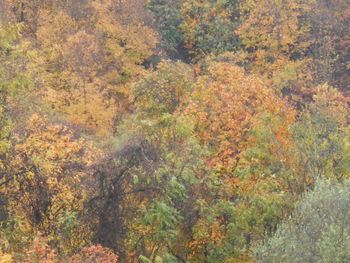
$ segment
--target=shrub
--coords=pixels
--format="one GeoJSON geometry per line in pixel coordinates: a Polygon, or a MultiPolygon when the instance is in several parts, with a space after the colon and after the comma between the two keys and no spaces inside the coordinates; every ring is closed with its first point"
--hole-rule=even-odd
{"type": "Polygon", "coordinates": [[[258,263],[264,263],[321,263],[339,263],[350,262],[350,181],[339,183],[335,181],[323,179],[318,179],[313,190],[305,194],[301,201],[297,204],[296,209],[292,217],[281,225],[273,236],[262,244],[258,245],[254,248],[254,253],[258,263]]]}
{"type": "Polygon", "coordinates": [[[118,259],[118,256],[111,251],[110,249],[102,247],[101,245],[95,245],[90,247],[82,249],[82,252],[72,257],[70,261],[72,263],[116,263],[118,259]]]}

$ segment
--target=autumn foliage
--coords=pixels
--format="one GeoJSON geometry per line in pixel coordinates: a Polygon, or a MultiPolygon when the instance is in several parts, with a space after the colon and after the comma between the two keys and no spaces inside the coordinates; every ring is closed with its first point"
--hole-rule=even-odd
{"type": "Polygon", "coordinates": [[[345,200],[350,168],[349,92],[350,6],[347,0],[93,0],[0,0],[0,262],[51,263],[90,263],[141,262],[145,263],[216,262],[267,262],[273,255],[282,255],[277,262],[293,262],[295,246],[306,255],[310,253],[317,257],[327,254],[327,262],[346,261],[347,227],[338,223],[327,224],[334,207],[328,203],[323,204],[328,214],[302,225],[307,231],[301,235],[294,226],[305,221],[303,203],[318,206],[321,200],[345,200]],[[336,242],[342,243],[341,261],[334,251],[336,242]],[[334,233],[342,233],[343,241],[332,241],[334,233]],[[314,246],[323,248],[314,249],[308,240],[322,240],[314,246]],[[327,226],[327,232],[314,228],[315,224],[327,226]],[[330,186],[324,193],[318,189],[324,184],[330,186]],[[298,234],[303,238],[296,245],[298,234]]]}

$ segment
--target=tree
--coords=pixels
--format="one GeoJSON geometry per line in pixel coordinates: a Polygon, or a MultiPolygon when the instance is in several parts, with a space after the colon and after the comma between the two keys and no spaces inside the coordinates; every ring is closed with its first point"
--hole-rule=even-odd
{"type": "Polygon", "coordinates": [[[52,107],[55,113],[59,113],[72,122],[84,127],[87,132],[95,132],[103,134],[114,133],[116,123],[120,121],[123,115],[131,111],[131,92],[130,83],[140,78],[146,72],[143,62],[152,55],[157,41],[156,34],[151,28],[145,25],[147,17],[143,12],[143,5],[139,0],[134,1],[104,1],[82,2],[83,16],[74,14],[75,7],[72,3],[52,9],[43,8],[39,13],[39,18],[40,23],[36,32],[35,42],[38,50],[37,66],[35,72],[38,92],[42,97],[43,102],[52,107]]]}
{"type": "Polygon", "coordinates": [[[185,98],[189,95],[194,78],[194,74],[191,68],[186,64],[179,62],[174,63],[168,60],[162,60],[157,67],[157,70],[148,74],[140,81],[134,85],[134,92],[135,102],[139,116],[137,118],[148,118],[155,121],[165,115],[175,113],[179,106],[184,102],[185,98]]]}
{"type": "Polygon", "coordinates": [[[335,89],[326,85],[318,87],[316,95],[313,96],[314,101],[308,105],[300,115],[299,119],[294,128],[294,135],[297,147],[301,165],[305,169],[303,173],[306,178],[312,177],[304,181],[312,181],[321,176],[334,176],[341,179],[346,177],[349,167],[349,163],[346,145],[346,141],[349,135],[348,127],[349,119],[348,99],[335,89]]]}
{"type": "Polygon", "coordinates": [[[55,236],[57,244],[64,252],[69,252],[84,245],[90,232],[74,224],[74,220],[83,214],[84,203],[88,195],[88,189],[89,175],[88,168],[94,161],[98,154],[95,149],[81,138],[74,138],[74,134],[65,125],[55,124],[50,124],[43,118],[36,114],[28,120],[26,129],[13,136],[12,143],[14,149],[9,158],[12,171],[5,179],[6,184],[1,190],[9,200],[9,214],[13,217],[22,217],[30,227],[29,231],[33,233],[39,232],[47,236],[55,236]]]}
{"type": "Polygon", "coordinates": [[[207,150],[207,155],[202,157],[210,172],[203,175],[204,184],[198,190],[199,215],[192,229],[193,233],[191,244],[194,254],[191,259],[200,261],[207,260],[211,262],[217,259],[224,260],[235,259],[250,260],[246,250],[253,241],[260,238],[273,229],[282,217],[290,199],[284,192],[287,188],[287,172],[292,169],[293,157],[290,152],[292,147],[292,135],[288,128],[294,123],[295,112],[288,104],[276,95],[273,90],[266,87],[256,76],[247,74],[232,62],[230,54],[226,54],[207,62],[199,73],[191,93],[178,111],[191,120],[194,126],[192,132],[193,136],[199,139],[200,145],[207,150]]]}
{"type": "Polygon", "coordinates": [[[313,43],[309,36],[310,36],[311,27],[301,19],[304,16],[311,10],[310,1],[299,0],[293,1],[268,0],[264,1],[257,1],[247,2],[247,15],[238,29],[237,33],[241,38],[244,51],[242,63],[247,67],[248,71],[255,72],[261,74],[265,83],[279,90],[283,90],[284,94],[298,94],[305,92],[301,89],[308,86],[312,80],[312,74],[309,69],[309,64],[310,60],[306,57],[306,53],[313,43]]]}
{"type": "Polygon", "coordinates": [[[275,234],[260,245],[255,246],[254,252],[257,262],[275,262],[293,263],[304,262],[347,262],[350,258],[349,251],[350,245],[349,241],[350,233],[349,225],[345,223],[350,219],[349,208],[349,181],[345,180],[343,184],[330,179],[318,179],[313,190],[306,193],[298,203],[292,217],[281,224],[275,234]]]}
{"type": "MultiPolygon", "coordinates": [[[[192,59],[196,61],[210,54],[220,54],[226,51],[234,51],[240,47],[240,41],[235,31],[238,26],[241,13],[240,7],[241,1],[237,0],[213,1],[186,0],[174,1],[152,0],[149,4],[149,8],[153,13],[159,25],[160,32],[168,45],[171,45],[170,55],[176,53],[171,49],[177,49],[178,56],[185,61],[189,61],[192,59]]],[[[170,50],[166,46],[165,50],[170,50]]]]}
{"type": "Polygon", "coordinates": [[[239,39],[235,32],[239,22],[240,14],[240,2],[236,0],[212,1],[186,0],[182,3],[180,11],[183,18],[183,23],[181,24],[181,28],[184,35],[185,47],[194,55],[196,59],[201,58],[212,53],[215,54],[220,54],[226,51],[233,51],[239,47],[240,43],[239,39]]]}
{"type": "Polygon", "coordinates": [[[329,1],[318,0],[312,3],[310,11],[305,15],[304,19],[310,26],[311,30],[311,34],[310,38],[313,42],[308,54],[313,60],[312,66],[315,82],[318,85],[328,83],[332,86],[341,90],[341,91],[345,91],[349,82],[348,73],[346,67],[347,62],[344,56],[346,52],[346,46],[344,46],[344,40],[346,43],[349,22],[347,19],[346,13],[349,3],[341,0],[329,1]]]}
{"type": "Polygon", "coordinates": [[[157,23],[157,28],[161,35],[163,41],[162,45],[165,50],[170,54],[174,54],[174,56],[181,54],[184,47],[183,48],[184,35],[181,29],[181,25],[183,22],[183,18],[180,12],[180,6],[183,1],[161,0],[150,0],[147,6],[154,16],[157,23]]]}
{"type": "Polygon", "coordinates": [[[203,144],[209,147],[213,154],[208,163],[224,169],[233,170],[237,167],[242,151],[246,149],[247,144],[249,140],[249,131],[254,126],[254,122],[260,118],[265,113],[281,116],[283,124],[280,124],[280,128],[288,126],[288,123],[292,122],[294,117],[294,112],[288,109],[288,105],[275,94],[273,90],[266,87],[260,79],[253,75],[247,75],[242,68],[240,68],[230,61],[230,57],[228,54],[228,58],[219,59],[208,64],[207,69],[199,76],[193,89],[193,92],[186,103],[185,114],[192,116],[196,124],[196,131],[203,144]]]}
{"type": "Polygon", "coordinates": [[[238,27],[237,33],[241,39],[244,52],[240,52],[237,61],[245,65],[247,70],[251,72],[257,72],[263,75],[265,83],[272,86],[301,103],[306,97],[310,98],[314,92],[313,87],[327,82],[343,90],[346,85],[346,73],[344,57],[344,47],[340,45],[346,32],[346,18],[341,14],[347,4],[343,1],[325,1],[321,0],[309,1],[300,0],[292,1],[268,1],[246,1],[247,16],[242,20],[242,24],[238,27]]]}

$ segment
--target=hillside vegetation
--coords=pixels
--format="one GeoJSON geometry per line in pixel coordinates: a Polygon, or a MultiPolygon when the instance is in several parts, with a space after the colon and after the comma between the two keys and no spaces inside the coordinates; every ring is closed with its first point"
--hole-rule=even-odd
{"type": "Polygon", "coordinates": [[[0,262],[47,263],[186,263],[350,263],[349,193],[350,175],[350,0],[29,0],[0,0],[0,262]]]}

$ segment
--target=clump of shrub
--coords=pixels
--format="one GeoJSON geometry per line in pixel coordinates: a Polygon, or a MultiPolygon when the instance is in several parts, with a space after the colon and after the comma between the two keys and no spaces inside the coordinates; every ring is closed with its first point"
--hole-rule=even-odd
{"type": "Polygon", "coordinates": [[[258,245],[254,248],[254,252],[257,262],[262,263],[330,263],[337,263],[350,262],[350,180],[340,183],[334,180],[326,179],[319,179],[316,183],[314,189],[306,193],[303,197],[297,204],[294,214],[287,220],[281,224],[275,234],[263,243],[258,245]]]}
{"type": "MultiPolygon", "coordinates": [[[[58,258],[57,254],[48,244],[46,238],[41,237],[35,239],[32,245],[26,252],[26,257],[23,263],[116,263],[118,260],[118,255],[114,254],[109,248],[102,247],[101,245],[93,245],[89,247],[83,248],[81,252],[73,256],[68,259],[62,259],[58,258]]],[[[7,262],[9,263],[14,262],[11,260],[7,262]]],[[[12,257],[8,258],[12,259],[12,257]]]]}

